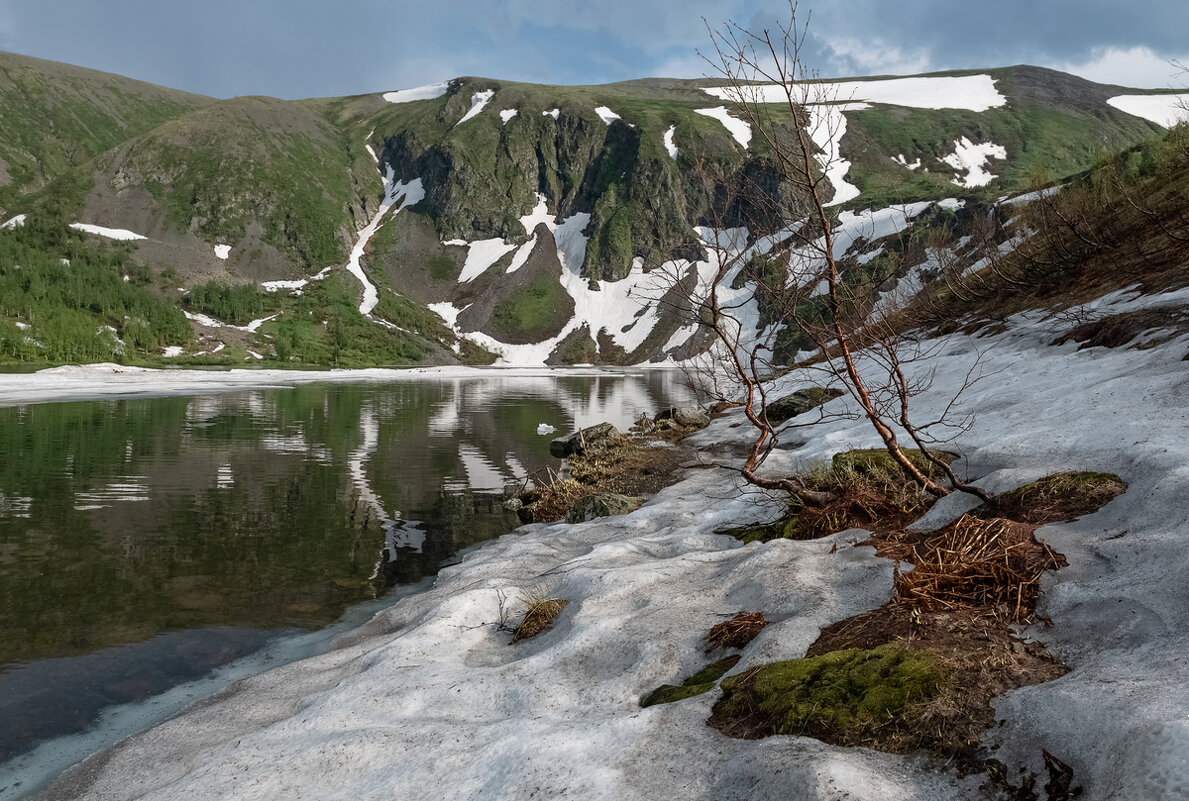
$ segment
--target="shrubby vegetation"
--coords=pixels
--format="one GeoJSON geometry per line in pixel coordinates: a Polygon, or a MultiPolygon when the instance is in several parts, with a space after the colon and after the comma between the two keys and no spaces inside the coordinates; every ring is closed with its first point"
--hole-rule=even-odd
{"type": "Polygon", "coordinates": [[[261,292],[253,285],[230,286],[213,280],[192,288],[182,303],[185,308],[212,316],[218,320],[236,325],[244,325],[277,308],[279,304],[276,296],[261,292]]]}
{"type": "Polygon", "coordinates": [[[150,277],[131,261],[133,246],[123,243],[101,243],[70,229],[52,202],[30,214],[24,226],[0,232],[0,361],[47,361],[52,362],[125,361],[154,352],[167,345],[181,345],[191,340],[191,329],[180,309],[148,292],[143,285],[150,277]]]}

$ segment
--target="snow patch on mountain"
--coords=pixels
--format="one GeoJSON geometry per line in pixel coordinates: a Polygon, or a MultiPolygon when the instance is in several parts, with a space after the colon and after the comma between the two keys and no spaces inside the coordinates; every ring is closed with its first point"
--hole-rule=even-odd
{"type": "Polygon", "coordinates": [[[846,135],[847,119],[843,112],[868,108],[865,104],[850,104],[810,106],[809,134],[821,152],[814,155],[815,159],[834,189],[834,196],[825,206],[840,205],[856,198],[861,194],[858,187],[846,181],[845,177],[850,170],[851,162],[841,157],[841,140],[846,135]]]}
{"type": "MultiPolygon", "coordinates": [[[[822,82],[805,86],[807,103],[857,102],[878,103],[925,109],[961,109],[981,112],[1006,105],[1006,98],[997,89],[995,80],[987,74],[966,76],[944,76],[822,82]]],[[[766,103],[786,103],[787,99],[784,87],[779,84],[745,86],[743,99],[766,103]]],[[[705,87],[701,90],[720,99],[736,101],[735,91],[730,87],[705,87]]],[[[794,100],[801,95],[801,86],[794,89],[794,100]]]]}
{"type": "Polygon", "coordinates": [[[463,268],[458,278],[458,283],[468,283],[481,275],[492,266],[505,254],[514,249],[515,245],[506,243],[501,237],[483,240],[478,240],[469,244],[468,254],[463,268]]]}
{"type": "Polygon", "coordinates": [[[25,214],[19,214],[8,220],[2,224],[0,224],[0,230],[10,230],[24,225],[27,215],[25,214]]]}
{"type": "Polygon", "coordinates": [[[893,162],[913,172],[922,166],[922,161],[919,156],[914,162],[909,163],[903,154],[899,154],[891,159],[893,162]]]}
{"type": "Polygon", "coordinates": [[[512,118],[516,117],[519,113],[517,109],[507,109],[499,111],[499,115],[503,124],[507,124],[512,118]]]}
{"type": "Polygon", "coordinates": [[[595,109],[596,113],[605,124],[610,125],[613,121],[623,119],[609,108],[605,106],[600,106],[595,109]]]}
{"type": "Polygon", "coordinates": [[[751,126],[746,122],[731,116],[725,106],[719,106],[714,108],[700,109],[695,110],[695,113],[720,121],[727,130],[744,149],[748,148],[752,135],[751,126]]]}
{"type": "Polygon", "coordinates": [[[1109,98],[1106,102],[1111,106],[1124,112],[1153,122],[1165,128],[1169,128],[1189,118],[1189,94],[1160,94],[1158,95],[1122,95],[1109,98]]]}
{"type": "Polygon", "coordinates": [[[465,115],[456,123],[455,127],[475,117],[484,109],[494,96],[496,90],[486,90],[472,94],[471,107],[465,115]]]}
{"type": "Polygon", "coordinates": [[[551,116],[554,120],[558,120],[560,115],[560,108],[555,108],[548,111],[541,112],[543,116],[551,116]]]}
{"type": "Polygon", "coordinates": [[[118,241],[129,241],[146,240],[147,237],[125,229],[114,229],[91,224],[79,223],[70,223],[70,228],[94,235],[118,241]]]}
{"type": "Polygon", "coordinates": [[[400,103],[439,98],[448,91],[448,81],[424,86],[394,91],[383,94],[383,99],[390,103],[400,103]]]}
{"type": "Polygon", "coordinates": [[[214,248],[215,257],[221,260],[228,260],[232,247],[229,245],[216,245],[214,248]]]}
{"type": "Polygon", "coordinates": [[[952,183],[966,188],[988,185],[996,176],[987,169],[990,158],[1004,160],[1008,157],[1006,150],[1003,146],[990,143],[975,144],[966,136],[954,142],[956,152],[942,157],[941,161],[955,170],[958,174],[952,179],[952,183]]]}
{"type": "Polygon", "coordinates": [[[671,125],[664,135],[663,142],[668,153],[673,160],[676,160],[678,156],[678,149],[674,141],[675,125],[671,125]]]}

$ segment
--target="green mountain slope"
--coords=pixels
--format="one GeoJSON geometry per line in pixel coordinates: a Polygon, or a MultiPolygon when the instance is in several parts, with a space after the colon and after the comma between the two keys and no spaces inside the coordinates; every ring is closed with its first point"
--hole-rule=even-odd
{"type": "Polygon", "coordinates": [[[115,75],[9,53],[0,53],[0,215],[17,206],[21,196],[122,142],[213,101],[213,99],[161,87],[115,75]]]}
{"type": "MultiPolygon", "coordinates": [[[[743,145],[737,131],[705,111],[731,105],[706,90],[709,80],[653,79],[586,87],[533,85],[473,77],[456,79],[422,99],[394,103],[379,95],[294,101],[252,97],[215,101],[63,65],[0,55],[0,134],[13,131],[0,145],[5,215],[31,211],[60,227],[75,220],[141,235],[118,269],[141,276],[141,289],[160,301],[229,324],[219,309],[256,309],[276,317],[247,331],[194,322],[187,355],[220,361],[250,353],[286,361],[351,364],[489,359],[486,350],[516,349],[536,360],[635,362],[672,353],[680,292],[649,311],[637,307],[649,271],[674,260],[696,261],[706,254],[693,228],[713,224],[775,230],[788,221],[760,209],[795,201],[759,135],[743,145]],[[384,208],[386,172],[399,186],[389,198],[401,211],[384,208]],[[366,282],[376,288],[378,304],[360,311],[366,282]],[[362,254],[354,276],[344,269],[354,249],[362,254]]],[[[845,134],[837,144],[857,196],[834,207],[840,212],[956,197],[983,208],[1003,196],[1082,172],[1097,158],[1136,145],[1159,132],[1158,126],[1108,106],[1107,98],[1132,91],[1029,66],[941,74],[948,79],[987,75],[1002,102],[980,111],[874,102],[845,109],[845,134]],[[978,150],[986,154],[977,170],[960,164],[978,150]]],[[[777,136],[793,136],[793,115],[773,106],[777,136]]],[[[834,175],[825,194],[848,190],[834,175]]]]}

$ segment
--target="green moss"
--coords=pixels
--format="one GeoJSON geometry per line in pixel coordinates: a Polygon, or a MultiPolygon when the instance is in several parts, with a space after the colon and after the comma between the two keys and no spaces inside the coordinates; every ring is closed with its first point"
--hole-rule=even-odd
{"type": "Polygon", "coordinates": [[[713,688],[718,680],[737,664],[742,657],[739,655],[733,655],[707,666],[684,680],[680,685],[662,685],[641,698],[640,704],[643,708],[659,704],[670,703],[703,694],[713,688]]]}
{"type": "Polygon", "coordinates": [[[1077,471],[1068,471],[1049,475],[997,497],[993,507],[983,506],[976,511],[981,516],[1001,516],[1032,523],[1052,522],[1071,519],[1093,513],[1127,490],[1128,484],[1117,475],[1112,473],[1077,471]]]}
{"type": "MultiPolygon", "coordinates": [[[[885,449],[856,449],[835,454],[832,461],[832,468],[837,473],[851,473],[858,475],[884,474],[892,477],[902,473],[900,466],[885,449]]],[[[904,449],[904,453],[912,464],[926,475],[935,478],[943,475],[942,469],[927,460],[918,449],[904,449]]],[[[934,455],[948,463],[957,458],[956,454],[943,451],[933,451],[934,455]]]]}
{"type": "Polygon", "coordinates": [[[862,742],[878,729],[894,728],[909,706],[937,695],[945,687],[945,673],[933,655],[893,645],[883,645],[873,649],[849,649],[795,660],[773,663],[722,681],[724,696],[715,707],[715,719],[724,724],[747,721],[753,737],[779,733],[814,737],[848,745],[862,742]]]}

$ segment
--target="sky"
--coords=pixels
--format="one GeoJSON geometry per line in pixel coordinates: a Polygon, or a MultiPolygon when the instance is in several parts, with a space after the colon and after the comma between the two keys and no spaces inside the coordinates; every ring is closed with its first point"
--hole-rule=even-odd
{"type": "MultiPolygon", "coordinates": [[[[717,29],[730,19],[749,30],[771,28],[788,19],[788,3],[761,0],[275,0],[0,0],[0,49],[71,63],[216,97],[261,94],[289,99],[366,93],[423,85],[462,75],[555,84],[594,84],[644,77],[702,77],[714,71],[698,54],[712,49],[706,23],[717,29]]],[[[1029,63],[1069,71],[1097,81],[1137,87],[1169,88],[1189,83],[1169,61],[1189,62],[1189,3],[1184,0],[899,0],[823,0],[799,5],[800,19],[812,9],[803,59],[825,77],[911,73],[1029,63]]]]}

